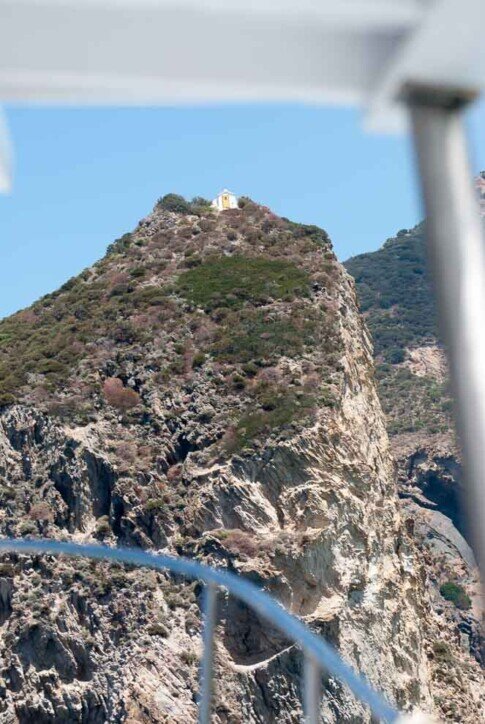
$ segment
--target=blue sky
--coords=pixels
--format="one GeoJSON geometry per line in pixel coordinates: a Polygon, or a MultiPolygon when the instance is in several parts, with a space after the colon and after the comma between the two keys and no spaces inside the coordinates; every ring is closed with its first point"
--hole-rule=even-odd
{"type": "MultiPolygon", "coordinates": [[[[277,213],[298,221],[318,224],[329,232],[340,260],[376,248],[401,228],[413,226],[421,217],[413,178],[412,156],[407,138],[368,135],[363,132],[360,114],[351,110],[274,105],[232,107],[136,109],[105,109],[7,108],[7,116],[15,148],[15,174],[12,194],[0,198],[0,317],[25,306],[101,257],[110,241],[130,230],[149,212],[158,197],[172,190],[190,198],[196,195],[213,197],[224,185],[269,206],[277,213]]],[[[485,102],[472,112],[470,121],[475,171],[485,168],[485,102]]]]}

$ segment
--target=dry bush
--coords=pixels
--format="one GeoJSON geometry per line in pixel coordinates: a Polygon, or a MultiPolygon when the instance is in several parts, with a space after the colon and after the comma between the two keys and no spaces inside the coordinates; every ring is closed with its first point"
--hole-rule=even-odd
{"type": "Polygon", "coordinates": [[[137,392],[129,388],[124,387],[122,380],[115,377],[111,377],[106,379],[103,385],[103,390],[104,396],[108,404],[123,412],[124,412],[137,406],[140,402],[140,397],[137,392]]]}
{"type": "Polygon", "coordinates": [[[124,321],[119,323],[111,329],[111,336],[115,343],[120,344],[133,344],[135,340],[136,334],[134,329],[129,322],[124,321]]]}
{"type": "Polygon", "coordinates": [[[258,382],[262,382],[270,384],[277,384],[281,381],[282,375],[281,371],[275,367],[267,367],[262,369],[257,373],[256,378],[258,382]]]}
{"type": "Polygon", "coordinates": [[[171,239],[170,234],[162,231],[155,234],[150,240],[149,244],[149,248],[158,248],[162,249],[166,248],[169,243],[171,239]]]}
{"type": "Polygon", "coordinates": [[[148,329],[153,327],[158,314],[158,310],[154,310],[150,313],[141,313],[132,315],[130,318],[131,323],[138,329],[148,329]]]}
{"type": "Polygon", "coordinates": [[[221,442],[223,447],[226,452],[230,454],[236,451],[240,447],[238,434],[236,426],[232,425],[227,429],[222,438],[221,442]]]}
{"type": "Polygon", "coordinates": [[[192,236],[192,227],[186,226],[182,227],[179,227],[178,232],[177,232],[179,237],[186,239],[190,239],[192,236]]]}
{"type": "Polygon", "coordinates": [[[218,327],[212,320],[208,319],[203,319],[202,321],[198,321],[198,325],[194,333],[194,337],[197,342],[202,343],[212,342],[214,340],[218,327]]]}
{"type": "Polygon", "coordinates": [[[139,446],[137,452],[139,460],[143,463],[149,463],[153,461],[156,457],[158,453],[158,448],[155,446],[146,444],[139,446]]]}
{"type": "Polygon", "coordinates": [[[211,220],[206,219],[202,219],[199,223],[199,228],[204,232],[209,232],[214,230],[216,226],[215,222],[211,220]]]}
{"type": "Polygon", "coordinates": [[[16,316],[17,321],[23,322],[29,324],[33,324],[38,321],[38,317],[32,309],[25,309],[17,313],[16,316]]]}
{"type": "Polygon", "coordinates": [[[29,512],[29,517],[33,520],[37,521],[41,521],[52,522],[54,518],[53,511],[49,505],[46,501],[42,501],[37,503],[32,506],[29,512]]]}
{"type": "Polygon", "coordinates": [[[112,271],[107,273],[106,273],[104,278],[107,288],[127,283],[130,279],[129,275],[124,271],[120,271],[116,269],[112,271]]]}
{"type": "Polygon", "coordinates": [[[269,554],[288,555],[291,550],[293,555],[312,540],[306,533],[298,533],[294,531],[279,531],[276,535],[264,538],[258,537],[253,534],[240,529],[226,530],[216,531],[217,536],[221,541],[225,548],[235,555],[245,558],[265,557],[269,554]]]}
{"type": "MultiPolygon", "coordinates": [[[[77,415],[85,415],[89,410],[89,404],[87,401],[87,395],[83,394],[72,394],[67,397],[50,399],[46,396],[47,403],[45,406],[46,411],[51,415],[63,418],[72,418],[77,415]]],[[[37,396],[37,400],[39,403],[39,399],[37,396]]]]}
{"type": "Polygon", "coordinates": [[[220,537],[223,543],[224,547],[234,554],[240,556],[249,558],[253,558],[273,550],[271,542],[261,540],[252,533],[249,533],[240,529],[234,529],[226,531],[221,531],[220,537]]]}
{"type": "Polygon", "coordinates": [[[132,441],[124,441],[115,446],[115,454],[118,460],[128,464],[128,467],[136,461],[137,457],[137,451],[135,443],[132,441]]]}
{"type": "Polygon", "coordinates": [[[187,342],[184,348],[183,353],[183,371],[186,376],[190,374],[192,370],[192,366],[194,355],[194,350],[193,345],[189,342],[187,342]]]}
{"type": "Polygon", "coordinates": [[[308,374],[303,377],[303,385],[305,390],[311,391],[315,391],[320,387],[321,381],[319,374],[317,372],[313,372],[308,374]]]}
{"type": "Polygon", "coordinates": [[[170,483],[171,482],[178,480],[181,478],[182,470],[182,466],[181,464],[177,464],[172,466],[167,470],[166,476],[167,474],[167,479],[170,483]]]}
{"type": "Polygon", "coordinates": [[[71,344],[70,348],[74,354],[78,354],[82,353],[85,349],[85,347],[84,343],[79,340],[75,339],[74,339],[71,344]]]}

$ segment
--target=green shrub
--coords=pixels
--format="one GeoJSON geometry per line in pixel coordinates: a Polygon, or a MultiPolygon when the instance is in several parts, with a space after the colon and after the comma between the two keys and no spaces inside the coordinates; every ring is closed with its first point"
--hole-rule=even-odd
{"type": "Polygon", "coordinates": [[[202,197],[198,196],[192,199],[190,203],[191,213],[198,215],[206,214],[211,208],[211,201],[202,197]]]}
{"type": "Polygon", "coordinates": [[[30,520],[22,520],[19,525],[18,532],[20,536],[30,536],[38,533],[38,527],[34,521],[30,520]]]}
{"type": "Polygon", "coordinates": [[[128,249],[132,245],[133,237],[131,233],[126,233],[121,237],[117,239],[107,247],[107,255],[111,255],[117,253],[122,253],[128,249]]]}
{"type": "Polygon", "coordinates": [[[440,641],[433,641],[433,651],[435,658],[443,662],[450,663],[454,662],[453,661],[453,657],[450,648],[446,642],[440,641]]]}
{"type": "Polygon", "coordinates": [[[134,268],[130,271],[130,276],[134,278],[142,278],[146,273],[146,269],[143,267],[139,266],[134,268]]]}
{"type": "Polygon", "coordinates": [[[259,304],[267,302],[269,298],[275,299],[292,298],[296,296],[309,296],[309,282],[308,275],[292,263],[281,259],[269,259],[261,257],[230,256],[232,257],[217,257],[181,274],[177,283],[178,291],[193,303],[204,308],[208,311],[222,307],[237,309],[242,308],[246,303],[259,304]]]}
{"type": "Polygon", "coordinates": [[[210,208],[211,206],[211,202],[210,200],[200,196],[196,196],[190,202],[192,206],[199,207],[210,208]]]}
{"type": "Polygon", "coordinates": [[[170,634],[169,630],[163,623],[159,622],[155,622],[150,624],[147,629],[147,633],[151,636],[159,636],[163,638],[167,638],[170,634]]]}
{"type": "Polygon", "coordinates": [[[136,308],[141,309],[151,306],[159,306],[165,304],[167,300],[167,295],[166,290],[158,286],[150,285],[152,286],[146,286],[134,293],[133,298],[133,303],[136,308]]]}
{"type": "Polygon", "coordinates": [[[184,664],[188,666],[194,666],[198,661],[199,660],[197,655],[195,652],[187,650],[183,650],[185,651],[182,651],[180,656],[184,664]]]}
{"type": "Polygon", "coordinates": [[[270,364],[272,360],[282,355],[293,357],[300,354],[304,349],[305,345],[313,342],[316,329],[316,321],[313,317],[313,310],[307,307],[301,308],[295,306],[289,310],[288,314],[277,317],[261,309],[250,309],[228,315],[217,334],[215,342],[211,345],[211,351],[216,358],[226,362],[246,364],[255,360],[262,360],[262,364],[270,364]]]}
{"type": "Polygon", "coordinates": [[[240,375],[236,373],[232,375],[232,382],[234,389],[239,390],[243,390],[246,386],[246,380],[240,375]]]}
{"type": "Polygon", "coordinates": [[[10,405],[15,403],[16,399],[14,395],[9,392],[2,392],[0,387],[0,408],[3,407],[10,405]]]}
{"type": "Polygon", "coordinates": [[[355,278],[362,310],[371,312],[368,321],[375,340],[377,354],[392,346],[401,348],[437,337],[436,309],[428,274],[424,238],[424,225],[420,224],[408,234],[389,239],[379,251],[354,257],[345,262],[345,266],[355,278]],[[395,309],[391,315],[388,311],[390,308],[395,309]]]}
{"type": "Polygon", "coordinates": [[[404,350],[395,346],[386,352],[385,357],[386,361],[392,364],[399,364],[404,362],[405,356],[404,350]]]}
{"type": "Polygon", "coordinates": [[[206,355],[203,353],[196,353],[193,358],[192,361],[192,366],[193,368],[197,368],[202,367],[206,359],[206,355]]]}
{"type": "Polygon", "coordinates": [[[96,523],[95,532],[95,536],[100,538],[104,538],[106,536],[110,535],[112,531],[110,523],[109,516],[105,515],[97,519],[96,523]]]}
{"type": "MultiPolygon", "coordinates": [[[[288,221],[291,231],[296,238],[304,238],[310,241],[317,246],[322,246],[327,247],[330,243],[330,239],[326,231],[315,225],[309,225],[288,221]]],[[[333,260],[333,255],[331,257],[333,260]]]]}
{"type": "Polygon", "coordinates": [[[263,435],[269,434],[283,428],[287,425],[310,415],[314,408],[315,402],[311,396],[299,396],[283,388],[273,387],[265,402],[266,409],[251,411],[241,417],[235,428],[230,429],[223,438],[223,445],[228,452],[234,452],[251,445],[252,441],[263,435]],[[271,397],[271,403],[268,402],[271,397]]]}
{"type": "Polygon", "coordinates": [[[444,583],[440,587],[440,593],[446,600],[452,602],[458,608],[462,610],[467,610],[471,608],[471,600],[465,590],[461,585],[454,582],[449,581],[444,583]]]}
{"type": "Polygon", "coordinates": [[[61,373],[65,371],[65,366],[60,361],[53,359],[45,359],[37,364],[37,371],[42,374],[57,373],[61,373]]]}
{"type": "Polygon", "coordinates": [[[249,377],[254,377],[257,373],[259,371],[259,367],[252,360],[248,362],[247,362],[242,365],[242,371],[249,377]]]}
{"type": "Polygon", "coordinates": [[[199,266],[202,262],[201,258],[196,256],[192,256],[185,259],[185,266],[189,269],[199,266]]]}
{"type": "Polygon", "coordinates": [[[160,510],[167,506],[163,498],[152,498],[148,500],[144,503],[144,508],[147,512],[160,510]]]}
{"type": "Polygon", "coordinates": [[[191,208],[188,202],[184,198],[183,196],[173,193],[169,193],[159,199],[156,205],[159,208],[169,211],[178,213],[187,214],[191,213],[191,208]]]}
{"type": "MultiPolygon", "coordinates": [[[[435,300],[432,285],[428,274],[423,223],[410,230],[402,229],[394,238],[388,239],[380,250],[354,257],[345,262],[346,269],[354,276],[361,308],[366,314],[366,321],[373,336],[375,355],[395,366],[404,360],[404,350],[435,343],[439,341],[435,300]]],[[[388,429],[391,434],[424,430],[428,432],[448,430],[452,427],[450,394],[444,385],[435,385],[433,389],[431,378],[417,377],[409,371],[408,381],[396,376],[396,368],[385,369],[382,365],[379,370],[380,386],[380,398],[389,420],[388,429]]]]}
{"type": "Polygon", "coordinates": [[[74,288],[80,282],[79,278],[75,277],[72,277],[64,283],[57,291],[57,293],[65,292],[70,290],[74,288]]]}
{"type": "Polygon", "coordinates": [[[439,385],[432,379],[428,377],[418,377],[406,368],[384,364],[376,367],[381,402],[388,419],[388,429],[391,434],[410,432],[421,429],[441,431],[445,431],[450,428],[448,402],[450,402],[450,394],[446,385],[439,385]]]}

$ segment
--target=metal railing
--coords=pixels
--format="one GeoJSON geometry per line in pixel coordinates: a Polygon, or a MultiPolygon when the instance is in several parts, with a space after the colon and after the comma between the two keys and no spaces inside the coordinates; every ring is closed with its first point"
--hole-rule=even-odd
{"type": "Polygon", "coordinates": [[[303,678],[303,706],[306,724],[316,724],[320,718],[320,691],[321,675],[324,670],[346,685],[359,700],[370,708],[374,716],[379,720],[390,723],[409,720],[397,711],[342,659],[332,646],[310,631],[305,624],[285,610],[282,605],[247,580],[226,571],[199,564],[191,560],[146,552],[134,549],[114,548],[89,544],[85,545],[42,539],[2,539],[0,543],[0,552],[31,554],[60,555],[110,561],[161,570],[168,570],[189,579],[202,581],[205,585],[203,600],[203,652],[200,665],[199,715],[198,720],[200,724],[209,724],[211,717],[211,709],[216,626],[217,622],[217,598],[219,589],[224,589],[277,628],[302,649],[304,657],[303,678]]]}

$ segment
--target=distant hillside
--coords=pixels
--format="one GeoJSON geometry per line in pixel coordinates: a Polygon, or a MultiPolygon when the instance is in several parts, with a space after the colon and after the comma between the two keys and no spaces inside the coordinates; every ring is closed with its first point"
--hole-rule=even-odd
{"type": "MultiPolygon", "coordinates": [[[[373,336],[381,401],[388,419],[388,429],[391,434],[423,431],[429,433],[447,432],[453,427],[451,417],[451,401],[448,389],[446,362],[439,338],[433,288],[427,268],[423,222],[412,229],[399,231],[395,237],[388,239],[379,251],[358,255],[343,264],[355,280],[361,309],[373,336]]],[[[485,219],[485,172],[481,172],[475,181],[481,214],[485,219]]]]}
{"type": "Polygon", "coordinates": [[[422,430],[432,433],[446,431],[451,427],[450,411],[451,404],[447,388],[445,361],[438,339],[436,311],[432,286],[427,270],[424,237],[424,224],[419,224],[413,229],[399,231],[396,237],[387,240],[379,251],[350,258],[344,265],[355,279],[362,312],[373,335],[381,400],[387,416],[390,434],[422,430]]]}
{"type": "Polygon", "coordinates": [[[365,315],[373,334],[376,355],[383,361],[394,363],[403,361],[405,348],[437,341],[436,311],[430,281],[426,267],[423,223],[410,230],[400,230],[396,237],[387,240],[381,249],[376,252],[359,255],[348,260],[345,265],[356,281],[361,309],[365,315]]]}

